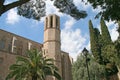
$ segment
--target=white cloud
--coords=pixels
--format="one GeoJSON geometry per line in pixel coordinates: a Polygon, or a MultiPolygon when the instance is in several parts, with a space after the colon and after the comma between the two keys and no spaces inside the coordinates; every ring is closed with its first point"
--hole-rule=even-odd
{"type": "Polygon", "coordinates": [[[117,31],[115,30],[117,30],[115,26],[114,28],[110,30],[110,34],[113,41],[117,40],[117,39],[119,35],[117,31]]]}
{"type": "Polygon", "coordinates": [[[71,18],[67,21],[66,21],[64,25],[65,25],[65,29],[69,29],[73,27],[72,26],[75,24],[75,20],[72,18],[71,18]]]}
{"type": "Polygon", "coordinates": [[[86,46],[86,47],[89,52],[91,48],[90,45],[90,40],[86,46]]]}
{"type": "MultiPolygon", "coordinates": [[[[117,31],[118,24],[115,23],[115,21],[111,21],[111,19],[109,22],[105,21],[106,24],[108,28],[109,32],[111,36],[112,41],[118,40],[117,39],[119,35],[117,31]]],[[[97,27],[100,31],[101,33],[100,25],[101,24],[97,25],[97,27]]]]}
{"type": "Polygon", "coordinates": [[[84,46],[86,41],[86,37],[82,35],[81,36],[81,31],[82,30],[78,29],[73,30],[72,27],[74,25],[75,21],[71,18],[67,21],[66,20],[65,27],[65,28],[61,30],[61,41],[62,45],[61,43],[61,49],[64,51],[68,52],[70,55],[71,56],[72,56],[75,61],[76,59],[78,54],[82,51],[83,47],[84,46]]]}
{"type": "Polygon", "coordinates": [[[82,2],[82,0],[73,0],[73,1],[78,8],[82,10],[87,10],[90,6],[89,2],[88,4],[87,1],[88,0],[84,0],[85,3],[82,2]],[[87,5],[84,4],[87,3],[87,5]]]}
{"type": "Polygon", "coordinates": [[[10,24],[14,24],[19,21],[19,15],[17,15],[16,9],[13,9],[9,10],[9,11],[7,15],[6,22],[10,24]]]}
{"type": "Polygon", "coordinates": [[[84,2],[82,0],[73,0],[75,4],[79,10],[83,10],[87,12],[89,18],[90,17],[93,18],[93,15],[94,15],[95,18],[95,15],[102,10],[100,6],[98,6],[97,8],[93,9],[92,5],[89,2],[87,2],[87,0],[84,0],[84,2]],[[92,12],[91,14],[89,14],[91,10],[92,12]],[[93,14],[94,13],[94,14],[93,14]]]}
{"type": "Polygon", "coordinates": [[[63,13],[60,13],[58,9],[53,5],[53,1],[46,1],[46,15],[53,14],[55,14],[59,16],[63,16],[63,13]]]}
{"type": "Polygon", "coordinates": [[[110,21],[112,20],[108,21],[110,22],[106,21],[105,22],[108,27],[117,25],[115,23],[115,21],[110,21]]]}
{"type": "Polygon", "coordinates": [[[119,35],[117,31],[118,24],[117,24],[113,21],[110,20],[108,23],[106,20],[106,26],[107,24],[111,37],[112,41],[118,40],[117,39],[119,35]]]}

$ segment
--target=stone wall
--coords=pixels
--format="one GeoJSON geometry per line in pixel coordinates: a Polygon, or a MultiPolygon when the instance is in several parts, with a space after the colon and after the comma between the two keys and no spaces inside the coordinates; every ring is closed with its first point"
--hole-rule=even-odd
{"type": "Polygon", "coordinates": [[[26,56],[26,54],[25,54],[27,50],[35,48],[39,49],[37,50],[42,50],[43,45],[41,44],[27,39],[16,35],[5,31],[4,30],[0,30],[0,34],[3,34],[1,35],[0,36],[0,80],[5,80],[5,78],[9,71],[9,68],[11,64],[15,63],[16,59],[16,56],[20,55],[22,56],[26,56]]]}

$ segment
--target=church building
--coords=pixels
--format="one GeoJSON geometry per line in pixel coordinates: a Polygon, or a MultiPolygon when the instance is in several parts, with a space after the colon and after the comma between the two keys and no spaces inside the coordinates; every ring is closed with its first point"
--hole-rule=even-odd
{"type": "MultiPolygon", "coordinates": [[[[62,76],[63,80],[72,80],[72,74],[71,70],[72,62],[73,61],[71,57],[70,57],[68,53],[61,50],[61,46],[60,31],[60,20],[59,16],[58,16],[54,14],[50,15],[49,15],[45,18],[44,31],[44,43],[42,44],[25,38],[17,35],[0,29],[0,80],[5,80],[5,78],[9,72],[9,68],[11,64],[14,64],[16,60],[16,56],[20,55],[21,56],[26,56],[25,54],[27,50],[29,50],[35,48],[39,50],[40,51],[44,50],[45,52],[44,56],[45,54],[47,57],[55,59],[55,65],[58,67],[60,75],[62,76]]],[[[51,77],[46,80],[57,80],[53,77],[51,77]]]]}

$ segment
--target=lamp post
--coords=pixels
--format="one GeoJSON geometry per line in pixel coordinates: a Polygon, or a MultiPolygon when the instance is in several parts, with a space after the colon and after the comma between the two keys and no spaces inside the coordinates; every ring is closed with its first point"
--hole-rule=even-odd
{"type": "Polygon", "coordinates": [[[88,51],[85,47],[82,52],[85,57],[86,61],[86,65],[88,76],[88,80],[90,80],[90,76],[89,72],[88,61],[87,54],[88,56],[88,51]]]}

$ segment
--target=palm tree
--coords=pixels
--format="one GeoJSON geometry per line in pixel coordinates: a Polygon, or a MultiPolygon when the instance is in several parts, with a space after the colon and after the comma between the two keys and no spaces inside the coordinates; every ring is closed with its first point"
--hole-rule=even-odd
{"type": "Polygon", "coordinates": [[[15,64],[12,64],[9,69],[10,69],[10,73],[7,75],[6,80],[11,80],[9,79],[14,78],[16,80],[45,80],[46,78],[46,76],[53,76],[57,78],[59,80],[61,80],[61,76],[59,74],[58,69],[54,64],[54,60],[50,58],[47,58],[43,56],[42,52],[38,52],[38,50],[34,49],[35,50],[31,50],[27,52],[27,57],[18,56],[16,59],[17,59],[15,64]]]}

